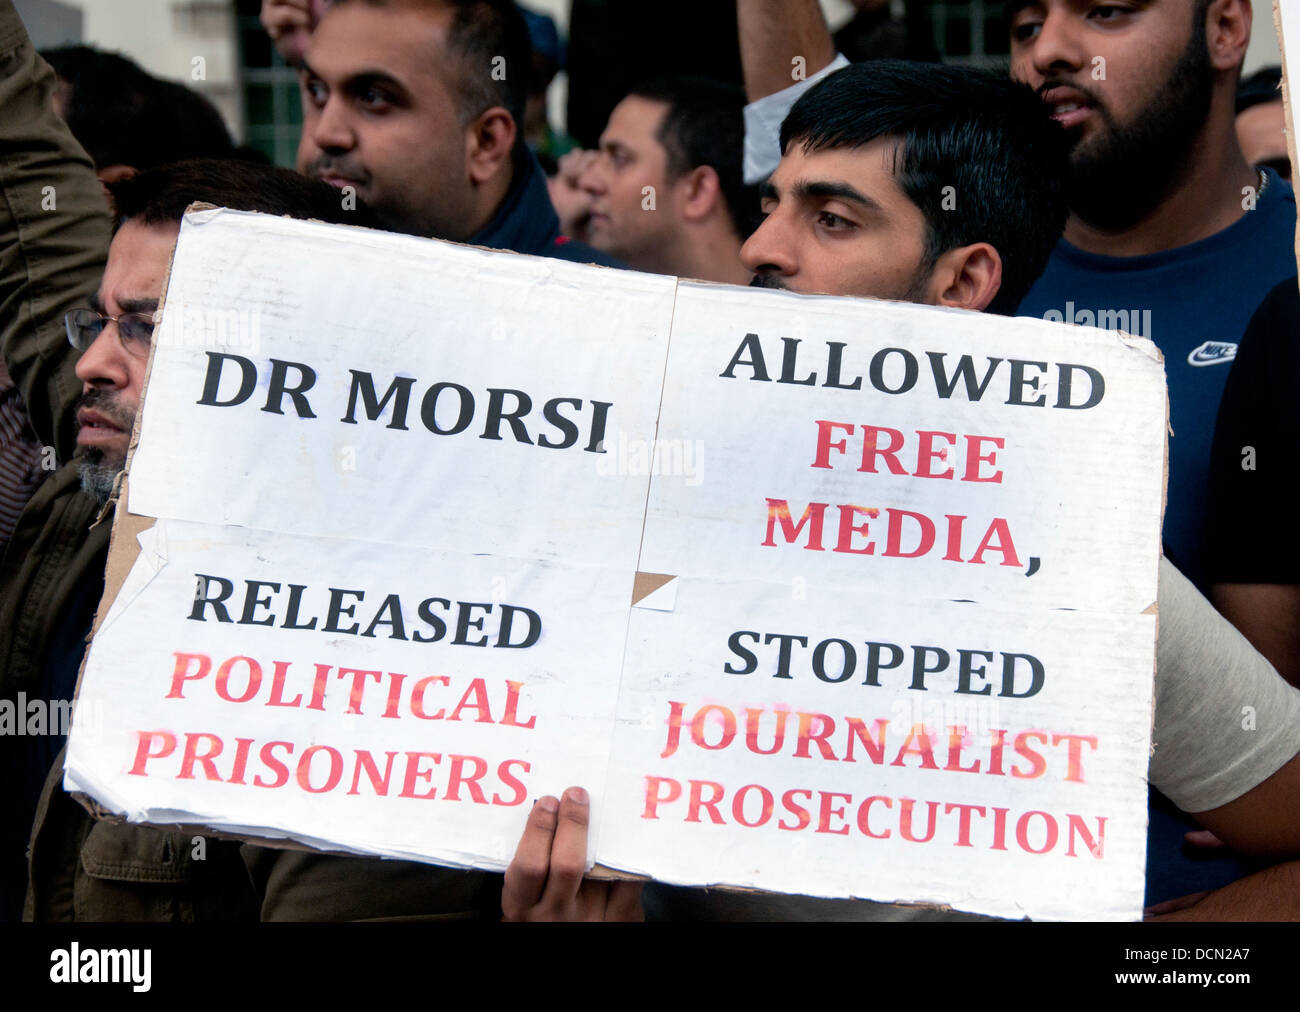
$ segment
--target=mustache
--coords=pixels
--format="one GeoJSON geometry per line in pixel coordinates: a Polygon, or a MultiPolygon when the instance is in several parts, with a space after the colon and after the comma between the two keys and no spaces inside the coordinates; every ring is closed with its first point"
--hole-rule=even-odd
{"type": "Polygon", "coordinates": [[[770,273],[756,273],[749,283],[749,287],[777,290],[788,290],[788,286],[782,281],[778,275],[770,273]]]}
{"type": "Polygon", "coordinates": [[[1039,99],[1044,100],[1047,92],[1055,88],[1068,88],[1078,92],[1085,96],[1089,103],[1099,108],[1105,106],[1102,98],[1096,90],[1084,84],[1061,78],[1048,78],[1036,90],[1039,99]]]}
{"type": "Polygon", "coordinates": [[[341,158],[322,153],[310,161],[307,168],[306,175],[316,178],[328,175],[349,179],[363,185],[369,183],[369,173],[360,165],[345,157],[341,158]]]}
{"type": "Polygon", "coordinates": [[[135,417],[135,410],[122,404],[119,393],[102,388],[96,387],[82,394],[75,405],[78,411],[82,409],[93,410],[104,416],[115,426],[129,433],[133,428],[135,417]]]}

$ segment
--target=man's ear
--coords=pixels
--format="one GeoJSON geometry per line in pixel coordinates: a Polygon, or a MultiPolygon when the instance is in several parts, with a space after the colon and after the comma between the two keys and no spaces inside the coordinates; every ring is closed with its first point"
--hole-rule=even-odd
{"type": "Polygon", "coordinates": [[[1002,265],[1000,256],[995,248],[987,243],[977,243],[950,250],[939,257],[929,281],[929,303],[935,305],[983,311],[996,297],[1002,283],[1002,265]]]}
{"type": "Polygon", "coordinates": [[[1213,0],[1206,13],[1206,38],[1210,62],[1215,70],[1234,70],[1243,64],[1252,31],[1252,13],[1251,4],[1245,0],[1213,0]]]}
{"type": "Polygon", "coordinates": [[[466,165],[469,178],[474,185],[483,185],[495,178],[509,162],[517,134],[517,127],[511,114],[504,107],[494,106],[483,112],[466,127],[466,165]]]}
{"type": "Polygon", "coordinates": [[[119,163],[115,163],[97,170],[97,176],[101,183],[110,184],[134,177],[139,172],[135,167],[119,163]]]}
{"type": "Polygon", "coordinates": [[[679,210],[682,218],[688,221],[699,221],[708,217],[723,198],[720,181],[715,169],[709,166],[698,166],[678,179],[674,186],[680,196],[679,210]]]}

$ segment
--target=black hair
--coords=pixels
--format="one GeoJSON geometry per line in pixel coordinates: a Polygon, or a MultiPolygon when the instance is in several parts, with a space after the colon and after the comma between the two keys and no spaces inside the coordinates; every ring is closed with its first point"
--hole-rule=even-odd
{"type": "MultiPolygon", "coordinates": [[[[522,136],[529,82],[532,71],[532,47],[525,19],[513,0],[360,0],[371,7],[410,6],[436,11],[450,9],[453,14],[447,37],[447,49],[459,63],[451,76],[462,124],[467,124],[492,106],[502,106],[510,112],[522,136]]],[[[337,7],[348,0],[334,0],[337,7]]]]}
{"type": "Polygon", "coordinates": [[[345,200],[340,191],[325,183],[279,167],[245,161],[200,159],[155,168],[109,185],[115,208],[117,228],[132,219],[148,226],[180,221],[190,203],[203,202],[236,210],[251,211],[344,224],[379,227],[370,210],[358,202],[353,210],[345,209],[345,200]]]}
{"type": "Polygon", "coordinates": [[[185,159],[234,156],[235,147],[219,112],[209,100],[181,84],[155,78],[126,57],[85,46],[73,46],[43,51],[42,56],[67,85],[66,121],[71,132],[99,168],[120,164],[142,169],[185,159]]]}
{"type": "Polygon", "coordinates": [[[1066,190],[1068,167],[1067,136],[1032,89],[995,72],[965,67],[882,60],[846,67],[813,86],[794,106],[781,127],[782,152],[797,143],[807,152],[861,147],[880,137],[898,140],[893,173],[905,195],[921,210],[927,224],[925,255],[929,267],[947,250],[979,242],[989,242],[1002,257],[1002,284],[988,311],[1011,315],[1043,269],[1064,228],[1068,212],[1066,190]]]}
{"type": "Polygon", "coordinates": [[[632,96],[665,104],[668,108],[656,138],[666,152],[668,177],[671,181],[700,166],[710,166],[717,173],[729,216],[739,239],[747,239],[761,221],[760,204],[757,188],[745,186],[743,179],[744,118],[745,94],[740,87],[701,77],[682,77],[657,79],[633,88],[632,96]]]}
{"type": "Polygon", "coordinates": [[[450,0],[455,11],[448,37],[448,48],[460,57],[462,65],[457,81],[463,122],[468,122],[493,105],[503,106],[510,112],[522,136],[529,81],[532,70],[532,48],[525,20],[513,0],[450,0]]]}
{"type": "Polygon", "coordinates": [[[1282,77],[1281,66],[1271,65],[1262,68],[1240,81],[1236,94],[1235,105],[1235,113],[1239,114],[1245,110],[1256,105],[1275,101],[1282,102],[1282,95],[1280,90],[1282,77]]]}

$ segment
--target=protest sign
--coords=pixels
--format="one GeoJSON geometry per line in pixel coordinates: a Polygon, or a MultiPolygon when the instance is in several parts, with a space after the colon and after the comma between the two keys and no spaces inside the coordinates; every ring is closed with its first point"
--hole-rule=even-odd
{"type": "Polygon", "coordinates": [[[940,904],[1007,917],[1136,917],[1141,908],[1165,418],[1163,367],[1149,342],[1101,331],[882,303],[694,284],[337,227],[214,210],[187,214],[177,245],[112,552],[110,584],[78,692],[99,714],[95,736],[73,725],[64,782],[128,818],[341,850],[497,869],[508,863],[532,799],[579,782],[593,793],[592,861],[669,881],[940,904]]]}

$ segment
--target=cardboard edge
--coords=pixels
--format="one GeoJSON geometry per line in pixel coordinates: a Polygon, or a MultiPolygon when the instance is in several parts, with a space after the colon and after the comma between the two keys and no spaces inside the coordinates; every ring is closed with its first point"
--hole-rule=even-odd
{"type": "MultiPolygon", "coordinates": [[[[1281,90],[1284,112],[1285,131],[1289,156],[1292,166],[1300,165],[1291,96],[1291,87],[1287,64],[1287,45],[1281,17],[1280,0],[1273,0],[1272,8],[1273,22],[1279,48],[1282,71],[1281,90]]],[[[1298,268],[1300,266],[1300,222],[1298,220],[1294,245],[1298,268]]]]}

